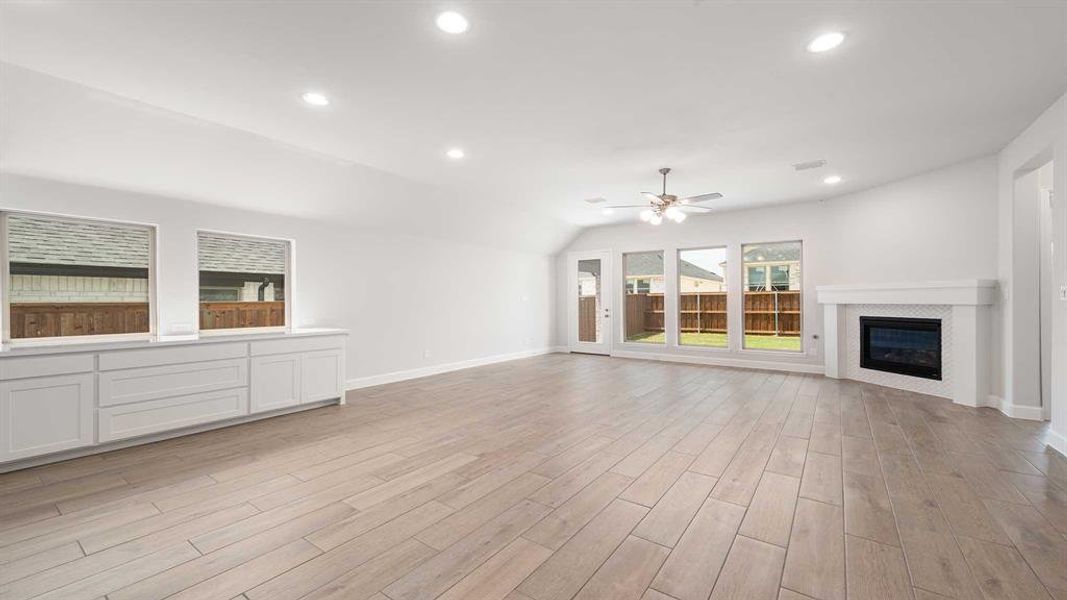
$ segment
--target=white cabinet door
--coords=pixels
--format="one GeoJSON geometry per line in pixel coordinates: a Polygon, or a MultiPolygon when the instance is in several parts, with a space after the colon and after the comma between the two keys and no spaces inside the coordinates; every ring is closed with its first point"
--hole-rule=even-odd
{"type": "Polygon", "coordinates": [[[252,357],[251,362],[251,412],[256,413],[283,408],[300,404],[302,392],[301,381],[301,369],[302,355],[298,353],[252,357]]]}
{"type": "Polygon", "coordinates": [[[303,355],[302,376],[303,389],[302,402],[306,403],[340,398],[343,394],[343,377],[344,369],[343,360],[344,354],[342,350],[324,350],[326,351],[308,352],[303,355]]]}
{"type": "Polygon", "coordinates": [[[16,460],[94,444],[93,412],[94,408],[94,376],[90,373],[45,377],[8,381],[0,384],[0,461],[16,460]]]}

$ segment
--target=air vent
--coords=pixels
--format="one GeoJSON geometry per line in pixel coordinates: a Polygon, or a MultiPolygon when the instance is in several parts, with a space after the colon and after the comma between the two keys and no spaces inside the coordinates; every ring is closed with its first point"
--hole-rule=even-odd
{"type": "Polygon", "coordinates": [[[806,162],[796,163],[792,165],[795,171],[801,171],[819,168],[823,167],[827,164],[827,160],[815,160],[806,162]]]}

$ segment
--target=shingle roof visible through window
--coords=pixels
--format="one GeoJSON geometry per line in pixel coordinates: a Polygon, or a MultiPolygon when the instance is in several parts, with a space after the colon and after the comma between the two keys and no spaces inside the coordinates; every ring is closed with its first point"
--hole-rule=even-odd
{"type": "Polygon", "coordinates": [[[279,240],[256,239],[201,232],[198,235],[198,252],[199,270],[204,271],[273,274],[285,274],[287,242],[279,240]]]}
{"type": "MultiPolygon", "coordinates": [[[[662,252],[641,252],[625,254],[626,276],[630,277],[639,276],[652,276],[664,274],[664,264],[662,252]]],[[[680,274],[688,277],[713,281],[722,281],[723,279],[720,275],[704,269],[684,260],[679,260],[679,266],[680,274]]]]}
{"type": "Polygon", "coordinates": [[[147,227],[127,226],[107,223],[56,219],[11,213],[8,217],[9,247],[9,262],[16,263],[143,268],[148,268],[150,231],[147,227]]]}

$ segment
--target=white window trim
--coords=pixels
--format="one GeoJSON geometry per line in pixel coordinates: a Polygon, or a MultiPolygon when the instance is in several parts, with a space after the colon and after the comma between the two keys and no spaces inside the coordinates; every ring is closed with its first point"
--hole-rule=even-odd
{"type": "Polygon", "coordinates": [[[0,268],[3,272],[0,278],[0,304],[2,312],[0,316],[0,338],[4,346],[17,347],[69,345],[129,341],[155,340],[157,336],[158,324],[157,291],[159,276],[158,268],[158,238],[159,228],[157,224],[124,220],[81,216],[17,209],[0,208],[0,268]],[[148,277],[149,331],[141,333],[41,337],[12,339],[10,333],[10,268],[8,252],[8,217],[12,214],[20,214],[58,220],[119,225],[150,229],[148,277]]]}
{"type": "Polygon", "coordinates": [[[202,337],[232,336],[239,335],[254,335],[268,333],[291,332],[293,328],[293,308],[295,296],[295,290],[293,273],[295,260],[295,239],[210,229],[196,229],[194,233],[194,247],[196,254],[197,289],[196,300],[196,324],[195,331],[197,336],[202,337]],[[199,237],[201,233],[250,239],[257,240],[278,241],[287,243],[287,251],[285,255],[285,326],[280,326],[212,329],[200,329],[199,306],[199,276],[200,272],[199,255],[199,237]]]}

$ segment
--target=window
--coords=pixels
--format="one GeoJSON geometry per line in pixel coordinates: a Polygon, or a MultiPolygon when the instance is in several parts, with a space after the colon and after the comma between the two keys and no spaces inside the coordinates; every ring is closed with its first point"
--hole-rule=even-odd
{"type": "Polygon", "coordinates": [[[679,333],[679,344],[684,345],[727,348],[727,328],[726,247],[682,250],[678,253],[679,333]]]}
{"type": "Polygon", "coordinates": [[[760,266],[746,267],[746,289],[749,291],[763,291],[767,289],[766,280],[766,267],[760,266]]]}
{"type": "Polygon", "coordinates": [[[661,344],[665,343],[664,328],[664,297],[663,293],[664,271],[663,252],[641,252],[623,254],[623,265],[625,276],[625,305],[624,318],[625,338],[627,342],[652,343],[661,344]]]}
{"type": "Polygon", "coordinates": [[[802,300],[801,295],[801,241],[754,244],[747,244],[742,247],[745,277],[744,292],[744,347],[750,349],[801,351],[802,300]]]}
{"type": "Polygon", "coordinates": [[[599,315],[602,309],[601,284],[601,259],[596,259],[578,260],[578,340],[584,342],[601,343],[603,338],[599,315]]]}
{"type": "Polygon", "coordinates": [[[288,241],[208,232],[198,232],[199,296],[199,328],[205,330],[281,327],[287,325],[287,308],[286,304],[290,245],[288,241]]]}
{"type": "Polygon", "coordinates": [[[150,280],[155,229],[147,226],[12,212],[0,214],[6,242],[6,275],[3,295],[6,315],[5,338],[9,340],[109,335],[149,335],[152,331],[153,312],[150,280]]]}

